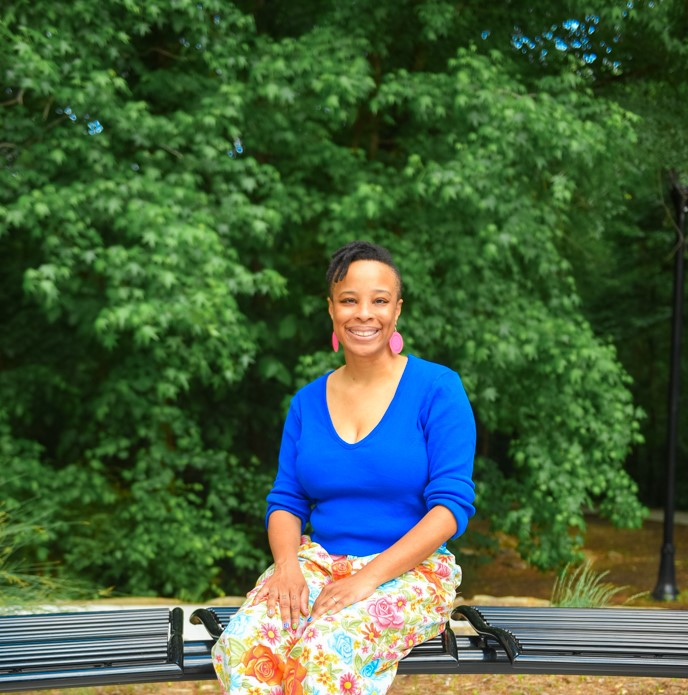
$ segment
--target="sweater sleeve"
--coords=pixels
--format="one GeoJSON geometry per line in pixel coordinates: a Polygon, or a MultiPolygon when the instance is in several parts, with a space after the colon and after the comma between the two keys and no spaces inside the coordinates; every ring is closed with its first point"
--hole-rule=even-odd
{"type": "Polygon", "coordinates": [[[301,419],[298,399],[294,398],[290,406],[283,430],[277,475],[272,488],[267,497],[268,506],[265,518],[266,527],[272,511],[285,510],[300,518],[302,522],[302,533],[310,517],[311,504],[307,494],[299,482],[296,470],[296,461],[299,441],[301,434],[301,419]]]}
{"type": "Polygon", "coordinates": [[[429,465],[429,481],[423,493],[428,510],[440,504],[450,510],[457,522],[457,531],[451,538],[458,538],[465,530],[469,519],[474,513],[475,487],[472,478],[476,441],[475,421],[470,404],[458,374],[449,370],[436,379],[421,415],[427,446],[429,465]]]}

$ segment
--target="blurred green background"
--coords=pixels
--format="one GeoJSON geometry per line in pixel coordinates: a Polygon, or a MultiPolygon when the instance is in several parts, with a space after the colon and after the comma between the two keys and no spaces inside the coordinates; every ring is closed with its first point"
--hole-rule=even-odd
{"type": "MultiPolygon", "coordinates": [[[[404,310],[399,325],[411,353],[449,365],[461,374],[478,419],[477,500],[480,518],[516,537],[521,555],[540,568],[557,567],[574,558],[584,539],[586,509],[595,509],[618,525],[638,526],[646,506],[662,505],[673,257],[676,239],[669,191],[673,182],[688,183],[688,8],[680,0],[563,2],[308,1],[74,0],[14,0],[0,15],[0,489],[3,516],[25,530],[20,542],[6,534],[3,553],[29,565],[45,563],[56,573],[120,592],[198,600],[247,589],[268,558],[263,522],[264,498],[274,476],[282,422],[291,393],[342,359],[330,351],[324,274],[330,253],[342,243],[362,237],[390,247],[405,278],[404,310]]],[[[679,469],[679,508],[688,509],[688,484],[684,462],[679,469]]],[[[679,462],[688,450],[685,408],[681,416],[679,462]]],[[[486,542],[469,532],[460,545],[486,542]]]]}

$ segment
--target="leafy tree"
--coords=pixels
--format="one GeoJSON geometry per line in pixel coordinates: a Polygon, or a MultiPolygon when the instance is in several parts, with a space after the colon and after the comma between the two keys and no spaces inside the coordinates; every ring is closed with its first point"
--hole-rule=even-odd
{"type": "Polygon", "coordinates": [[[233,247],[240,239],[245,250],[269,244],[279,205],[263,203],[279,183],[252,158],[233,162],[226,154],[238,132],[244,105],[232,82],[220,78],[215,47],[221,43],[234,61],[246,55],[253,22],[239,12],[225,12],[219,25],[190,2],[168,10],[163,21],[157,7],[118,2],[97,6],[77,2],[68,12],[49,3],[18,3],[5,13],[3,25],[7,135],[3,193],[3,299],[2,392],[6,445],[3,468],[5,494],[13,500],[36,496],[38,504],[54,511],[48,553],[63,556],[68,566],[130,591],[198,596],[217,583],[222,564],[232,567],[235,587],[245,569],[254,574],[264,555],[256,546],[260,502],[269,482],[256,460],[239,444],[243,428],[232,398],[257,353],[259,333],[239,305],[246,298],[282,295],[284,280],[267,265],[250,268],[233,247]],[[183,27],[198,45],[213,40],[207,52],[175,39],[183,27]],[[104,131],[94,136],[96,119],[104,131]],[[22,453],[31,447],[30,461],[22,453]]]}
{"type": "Polygon", "coordinates": [[[598,71],[573,51],[543,63],[513,46],[514,16],[550,18],[549,5],[512,3],[507,13],[440,2],[202,4],[185,0],[82,2],[64,6],[21,0],[5,11],[0,24],[0,68],[4,81],[0,250],[0,446],[4,496],[14,504],[30,498],[54,520],[33,551],[40,559],[63,557],[68,567],[124,591],[193,597],[243,589],[264,561],[263,500],[274,472],[285,401],[297,386],[338,362],[326,348],[329,332],[323,275],[329,252],[351,238],[369,238],[389,246],[399,261],[407,287],[401,328],[413,353],[451,365],[462,374],[481,426],[477,474],[480,512],[497,528],[516,534],[522,554],[540,567],[564,563],[582,540],[584,508],[593,503],[617,523],[638,524],[643,512],[623,463],[639,434],[638,413],[609,331],[601,334],[590,283],[579,251],[597,242],[612,257],[617,248],[602,241],[607,229],[629,229],[627,193],[645,123],[611,90],[621,71],[611,64],[598,71]]]}

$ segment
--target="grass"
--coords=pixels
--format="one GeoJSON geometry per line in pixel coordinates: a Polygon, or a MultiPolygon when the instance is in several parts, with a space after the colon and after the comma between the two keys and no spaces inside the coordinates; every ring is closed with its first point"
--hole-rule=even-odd
{"type": "MultiPolygon", "coordinates": [[[[587,560],[577,567],[568,564],[556,579],[552,591],[551,602],[553,606],[579,608],[596,608],[609,606],[616,595],[629,587],[623,586],[617,586],[603,581],[610,571],[598,572],[594,571],[591,561],[587,560]]],[[[637,598],[647,592],[631,596],[627,601],[637,598]]]]}
{"type": "Polygon", "coordinates": [[[68,600],[80,600],[103,597],[109,592],[99,591],[84,581],[71,579],[60,575],[59,566],[55,563],[32,563],[23,556],[22,551],[29,543],[30,538],[44,531],[41,525],[25,508],[20,507],[9,512],[5,508],[0,508],[0,609],[5,613],[17,612],[29,608],[35,609],[41,605],[68,600]]]}

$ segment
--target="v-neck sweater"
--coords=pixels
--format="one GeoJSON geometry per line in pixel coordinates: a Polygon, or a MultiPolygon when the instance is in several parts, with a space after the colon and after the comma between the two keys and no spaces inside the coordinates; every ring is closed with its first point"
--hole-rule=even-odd
{"type": "Polygon", "coordinates": [[[300,389],[292,399],[283,431],[277,476],[267,499],[266,523],[274,510],[285,510],[300,518],[304,532],[309,522],[311,538],[332,554],[364,556],[384,551],[411,529],[433,507],[443,504],[454,516],[458,527],[453,539],[462,534],[475,510],[473,504],[475,496],[472,474],[475,449],[475,423],[471,407],[458,374],[449,368],[410,355],[392,400],[381,419],[370,433],[355,443],[345,442],[336,431],[327,406],[326,389],[328,373],[300,389]]]}

